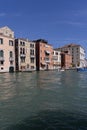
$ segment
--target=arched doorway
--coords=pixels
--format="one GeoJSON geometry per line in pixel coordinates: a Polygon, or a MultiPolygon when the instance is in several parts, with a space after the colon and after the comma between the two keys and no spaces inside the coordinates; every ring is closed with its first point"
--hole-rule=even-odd
{"type": "Polygon", "coordinates": [[[14,72],[14,67],[10,66],[9,68],[9,72],[14,72]]]}

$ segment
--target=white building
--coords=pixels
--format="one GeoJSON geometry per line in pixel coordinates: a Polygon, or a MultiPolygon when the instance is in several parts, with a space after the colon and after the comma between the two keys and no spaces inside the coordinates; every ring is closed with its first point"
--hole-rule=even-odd
{"type": "Polygon", "coordinates": [[[2,35],[12,38],[14,38],[14,33],[9,27],[5,26],[5,27],[0,28],[0,35],[2,35]]]}
{"type": "Polygon", "coordinates": [[[14,33],[11,29],[6,26],[7,27],[4,27],[0,28],[0,72],[11,72],[15,71],[15,57],[14,42],[14,33]]]}
{"type": "Polygon", "coordinates": [[[20,39],[15,39],[15,48],[16,62],[16,71],[23,71],[36,70],[36,63],[35,48],[35,43],[28,40],[28,39],[18,38],[20,39]]]}
{"type": "Polygon", "coordinates": [[[59,51],[55,49],[54,48],[53,55],[53,69],[57,69],[61,68],[61,51],[59,51]]]}
{"type": "Polygon", "coordinates": [[[69,51],[72,57],[72,66],[75,67],[85,67],[85,50],[82,46],[75,44],[69,44],[67,45],[66,45],[62,47],[61,46],[61,51],[69,51]]]}

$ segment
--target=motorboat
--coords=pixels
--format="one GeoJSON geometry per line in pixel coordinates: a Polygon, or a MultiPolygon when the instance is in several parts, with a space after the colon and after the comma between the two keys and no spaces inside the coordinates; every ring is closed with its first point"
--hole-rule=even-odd
{"type": "Polygon", "coordinates": [[[77,71],[80,72],[87,71],[87,67],[83,67],[81,68],[77,68],[77,71]]]}

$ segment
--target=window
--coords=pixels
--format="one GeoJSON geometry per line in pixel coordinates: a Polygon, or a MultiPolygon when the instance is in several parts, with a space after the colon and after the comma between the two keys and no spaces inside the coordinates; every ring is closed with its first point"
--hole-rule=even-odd
{"type": "Polygon", "coordinates": [[[25,48],[20,48],[20,54],[25,54],[25,48]]]}
{"type": "Polygon", "coordinates": [[[20,48],[20,54],[22,54],[22,48],[20,48]]]}
{"type": "Polygon", "coordinates": [[[13,55],[13,53],[14,52],[10,51],[9,55],[12,59],[13,55]]]}
{"type": "Polygon", "coordinates": [[[13,46],[13,41],[11,40],[9,40],[9,46],[13,46]]]}
{"type": "Polygon", "coordinates": [[[20,45],[23,46],[25,46],[25,42],[20,41],[20,45]]]}
{"type": "Polygon", "coordinates": [[[4,39],[0,38],[0,44],[3,44],[3,40],[4,39]]]}
{"type": "Polygon", "coordinates": [[[20,41],[20,45],[22,45],[22,41],[20,41]]]}
{"type": "Polygon", "coordinates": [[[3,50],[0,50],[0,57],[4,57],[4,53],[3,50]]]}
{"type": "Polygon", "coordinates": [[[33,48],[34,48],[34,44],[30,44],[30,47],[33,48]]]}
{"type": "Polygon", "coordinates": [[[25,61],[25,57],[21,57],[21,63],[24,63],[25,61]]]}
{"type": "Polygon", "coordinates": [[[31,63],[34,63],[34,58],[31,58],[31,63]]]}
{"type": "Polygon", "coordinates": [[[58,55],[58,52],[56,52],[56,55],[58,55]]]}
{"type": "Polygon", "coordinates": [[[23,46],[25,46],[25,42],[23,42],[23,46]]]}
{"type": "Polygon", "coordinates": [[[34,50],[30,50],[30,55],[34,55],[34,50]]]}
{"type": "Polygon", "coordinates": [[[21,70],[25,69],[25,66],[21,66],[21,70]]]}
{"type": "Polygon", "coordinates": [[[10,65],[13,65],[13,61],[10,61],[10,65]]]}
{"type": "Polygon", "coordinates": [[[4,61],[0,61],[0,65],[4,65],[4,61]]]}
{"type": "Polygon", "coordinates": [[[25,48],[23,48],[23,54],[25,54],[25,48]]]}

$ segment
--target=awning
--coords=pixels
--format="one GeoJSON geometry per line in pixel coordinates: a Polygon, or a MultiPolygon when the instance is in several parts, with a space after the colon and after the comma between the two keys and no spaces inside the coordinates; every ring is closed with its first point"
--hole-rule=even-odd
{"type": "Polygon", "coordinates": [[[48,50],[44,51],[48,54],[50,54],[50,51],[46,51],[48,50]]]}
{"type": "Polygon", "coordinates": [[[45,65],[47,64],[43,62],[40,64],[45,65]]]}

